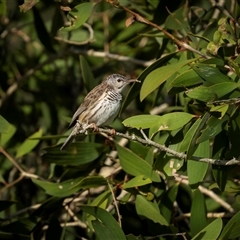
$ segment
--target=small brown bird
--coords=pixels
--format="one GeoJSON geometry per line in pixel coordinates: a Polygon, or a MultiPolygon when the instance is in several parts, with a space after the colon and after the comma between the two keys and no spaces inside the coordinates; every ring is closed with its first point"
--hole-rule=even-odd
{"type": "Polygon", "coordinates": [[[68,128],[74,127],[71,133],[62,146],[60,150],[64,150],[70,145],[74,138],[77,133],[76,129],[77,127],[77,120],[81,124],[86,124],[84,125],[92,124],[97,127],[100,126],[105,126],[111,123],[116,117],[119,111],[121,105],[122,97],[121,93],[125,87],[127,85],[132,82],[140,82],[135,79],[129,79],[124,76],[117,74],[113,74],[108,76],[104,81],[89,92],[82,103],[73,116],[70,124],[68,128]]]}

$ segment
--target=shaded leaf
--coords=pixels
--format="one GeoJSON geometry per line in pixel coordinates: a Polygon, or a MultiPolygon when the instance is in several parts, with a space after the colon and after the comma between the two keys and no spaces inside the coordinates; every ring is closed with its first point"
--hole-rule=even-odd
{"type": "Polygon", "coordinates": [[[206,209],[205,200],[203,195],[198,189],[194,191],[193,196],[193,200],[191,208],[190,227],[192,235],[193,236],[195,235],[205,227],[207,226],[207,213],[206,209]]]}
{"type": "Polygon", "coordinates": [[[164,193],[161,199],[160,208],[162,214],[166,220],[170,223],[172,214],[174,207],[174,203],[176,199],[178,191],[179,184],[175,184],[172,186],[165,192],[164,193]]]}
{"type": "MultiPolygon", "coordinates": [[[[190,184],[192,188],[197,188],[204,178],[207,172],[209,164],[207,163],[197,161],[189,160],[187,162],[187,168],[189,183],[190,184]]],[[[199,144],[195,152],[194,151],[194,156],[204,158],[209,158],[210,156],[210,142],[208,141],[206,141],[199,144]]]]}
{"type": "Polygon", "coordinates": [[[85,189],[102,186],[102,185],[106,185],[106,181],[103,177],[99,176],[91,176],[83,178],[84,177],[82,177],[74,179],[70,179],[66,181],[59,183],[55,183],[33,179],[32,180],[35,184],[43,188],[46,193],[52,196],[61,197],[65,197],[73,194],[81,189],[85,189]]]}
{"type": "Polygon", "coordinates": [[[101,220],[99,221],[94,221],[93,226],[96,232],[97,237],[100,239],[105,239],[114,240],[112,239],[126,240],[125,234],[123,232],[119,225],[112,215],[105,210],[98,207],[86,206],[81,206],[80,208],[85,212],[95,217],[95,218],[101,220]]]}
{"type": "Polygon", "coordinates": [[[59,146],[52,147],[43,149],[47,152],[42,156],[44,160],[50,163],[55,163],[59,165],[69,165],[76,166],[86,164],[91,162],[97,159],[107,148],[105,147],[101,144],[90,142],[75,142],[77,143],[72,143],[69,148],[65,151],[60,151],[59,146]]]}
{"type": "Polygon", "coordinates": [[[95,80],[91,69],[89,65],[84,56],[80,55],[80,65],[83,79],[84,83],[87,88],[88,91],[92,90],[96,85],[96,81],[95,80]]]}
{"type": "Polygon", "coordinates": [[[144,197],[140,195],[137,195],[136,200],[136,210],[138,214],[152,220],[153,222],[168,226],[168,222],[167,221],[162,215],[157,207],[157,205],[155,205],[151,202],[149,201],[144,197]]]}
{"type": "Polygon", "coordinates": [[[36,147],[40,140],[33,140],[30,138],[37,138],[42,136],[42,129],[40,129],[40,130],[33,134],[20,145],[17,150],[16,157],[17,158],[21,157],[26,154],[30,152],[31,151],[36,147]]]}
{"type": "Polygon", "coordinates": [[[8,133],[9,124],[0,114],[0,133],[8,133]]]}
{"type": "Polygon", "coordinates": [[[160,178],[158,174],[157,174],[155,170],[153,170],[152,166],[137,155],[128,149],[121,146],[116,143],[116,147],[118,152],[118,155],[120,160],[120,164],[124,171],[134,176],[142,175],[146,178],[148,178],[155,182],[160,182],[160,178]]]}

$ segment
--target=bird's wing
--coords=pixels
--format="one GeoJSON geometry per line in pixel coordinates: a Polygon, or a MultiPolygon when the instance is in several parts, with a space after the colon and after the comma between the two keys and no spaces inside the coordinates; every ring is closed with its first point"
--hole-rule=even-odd
{"type": "Polygon", "coordinates": [[[97,86],[88,93],[84,100],[81,104],[77,110],[74,114],[72,118],[71,122],[68,128],[70,128],[74,125],[80,114],[81,114],[88,109],[90,105],[92,105],[99,99],[106,89],[107,88],[103,86],[103,83],[97,86]]]}

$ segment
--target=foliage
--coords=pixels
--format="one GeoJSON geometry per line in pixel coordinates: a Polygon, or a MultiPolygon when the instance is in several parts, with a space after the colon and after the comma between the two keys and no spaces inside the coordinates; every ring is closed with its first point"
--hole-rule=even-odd
{"type": "Polygon", "coordinates": [[[122,0],[88,1],[49,1],[27,0],[23,1],[1,0],[0,5],[0,44],[1,48],[0,89],[1,97],[0,101],[1,167],[0,173],[1,185],[1,214],[0,239],[198,239],[240,239],[239,166],[240,149],[238,139],[240,135],[240,116],[239,112],[240,92],[239,24],[240,10],[239,1],[184,0],[180,1],[126,1],[122,0]],[[111,126],[117,131],[114,137],[108,135],[110,129],[99,129],[99,133],[89,131],[88,136],[80,135],[67,151],[60,151],[60,147],[70,130],[65,133],[70,118],[88,92],[108,75],[118,73],[139,79],[141,83],[134,83],[126,92],[119,117],[111,126]]]}

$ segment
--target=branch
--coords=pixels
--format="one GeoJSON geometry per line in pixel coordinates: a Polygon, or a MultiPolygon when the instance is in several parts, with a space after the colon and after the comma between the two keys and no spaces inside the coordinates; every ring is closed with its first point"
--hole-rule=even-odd
{"type": "MultiPolygon", "coordinates": [[[[174,156],[184,160],[187,160],[187,156],[185,153],[181,153],[176,151],[169,148],[164,145],[159,144],[145,137],[145,139],[139,137],[134,134],[128,135],[130,134],[124,134],[116,131],[115,135],[118,136],[125,138],[129,140],[136,141],[145,145],[152,146],[160,150],[161,151],[168,153],[174,156]]],[[[208,158],[204,158],[192,156],[191,159],[192,160],[196,161],[209,163],[215,165],[235,165],[240,164],[240,160],[234,158],[230,160],[212,159],[208,158]]],[[[110,129],[98,128],[98,132],[101,133],[106,133],[110,135],[112,135],[112,129],[110,129]]],[[[84,131],[81,129],[76,129],[77,134],[87,131],[87,129],[91,129],[95,128],[90,125],[86,129],[85,127],[84,131]]]]}
{"type": "Polygon", "coordinates": [[[115,7],[118,8],[125,10],[127,12],[128,12],[133,15],[136,21],[144,23],[153,27],[164,33],[164,34],[179,46],[184,49],[186,49],[199,55],[207,59],[208,59],[211,57],[195,49],[188,44],[176,38],[171,34],[161,27],[154,23],[148,20],[140,15],[136,13],[124,6],[117,4],[117,5],[113,2],[115,1],[109,1],[110,4],[115,7]]]}
{"type": "Polygon", "coordinates": [[[87,50],[73,48],[69,51],[75,54],[79,54],[96,57],[107,58],[120,61],[128,61],[133,63],[136,64],[146,67],[150,66],[151,64],[155,62],[154,60],[146,61],[145,61],[138,59],[126,56],[115,54],[107,52],[94,51],[93,49],[87,50]]]}

